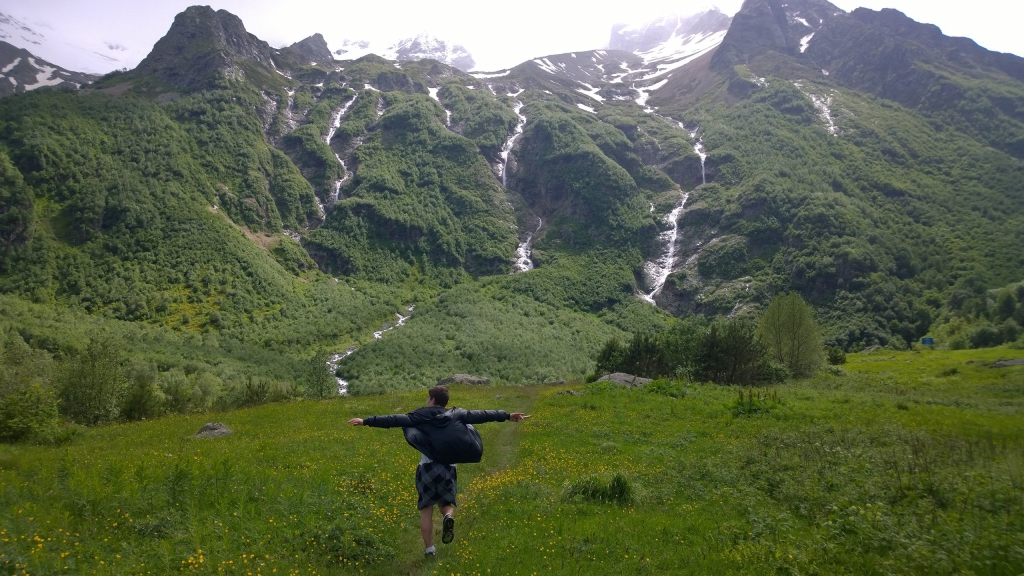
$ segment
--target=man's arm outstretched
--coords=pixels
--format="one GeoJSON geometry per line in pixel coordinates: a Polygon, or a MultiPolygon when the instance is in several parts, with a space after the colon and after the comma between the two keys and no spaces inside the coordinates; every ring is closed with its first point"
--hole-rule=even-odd
{"type": "Polygon", "coordinates": [[[514,422],[518,422],[530,417],[524,413],[515,412],[510,414],[502,410],[468,410],[464,419],[467,424],[477,424],[489,422],[502,422],[509,420],[514,422]]]}
{"type": "Polygon", "coordinates": [[[415,425],[409,415],[405,414],[393,414],[395,415],[376,416],[372,416],[365,419],[359,418],[352,418],[348,423],[354,426],[365,426],[385,428],[406,427],[415,425]]]}

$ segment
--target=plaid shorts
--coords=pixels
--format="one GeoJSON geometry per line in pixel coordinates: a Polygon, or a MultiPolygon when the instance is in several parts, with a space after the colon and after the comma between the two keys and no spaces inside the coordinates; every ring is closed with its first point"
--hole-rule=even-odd
{"type": "Polygon", "coordinates": [[[417,508],[421,510],[435,504],[444,505],[455,505],[457,490],[457,472],[455,466],[434,462],[419,465],[416,470],[416,486],[419,498],[417,508]]]}

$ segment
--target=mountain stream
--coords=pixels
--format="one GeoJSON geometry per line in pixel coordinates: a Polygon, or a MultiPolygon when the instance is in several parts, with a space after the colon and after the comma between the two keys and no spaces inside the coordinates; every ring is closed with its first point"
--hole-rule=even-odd
{"type": "Polygon", "coordinates": [[[507,187],[507,165],[509,156],[514,146],[515,142],[522,133],[527,119],[521,112],[524,105],[517,97],[525,90],[521,89],[515,93],[508,93],[510,97],[515,98],[513,106],[513,110],[519,119],[512,133],[504,144],[500,153],[501,161],[500,174],[503,186],[507,187]]]}
{"type": "Polygon", "coordinates": [[[665,246],[659,259],[652,262],[646,262],[644,267],[651,289],[650,293],[642,293],[638,295],[642,300],[656,306],[654,297],[660,293],[673,269],[676,253],[676,246],[679,234],[678,221],[683,211],[690,192],[683,192],[677,206],[663,220],[672,227],[659,235],[665,246]]]}
{"type": "Polygon", "coordinates": [[[533,269],[534,267],[531,257],[532,251],[532,242],[534,237],[540,230],[543,224],[543,220],[537,216],[537,227],[535,231],[528,234],[525,241],[519,244],[516,250],[516,259],[513,265],[513,269],[512,273],[529,271],[533,269]]]}
{"type": "MultiPolygon", "coordinates": [[[[337,376],[336,372],[341,361],[356,352],[359,348],[356,346],[351,346],[345,352],[335,354],[329,357],[326,365],[330,373],[335,377],[337,384],[339,395],[347,395],[349,386],[349,381],[337,376]]],[[[405,324],[416,307],[410,304],[406,309],[410,316],[405,316],[400,313],[395,313],[398,319],[396,323],[373,333],[374,339],[381,339],[385,333],[405,324]]]]}
{"type": "MultiPolygon", "coordinates": [[[[358,94],[339,108],[332,117],[330,127],[323,141],[330,147],[331,140],[340,126],[344,116],[356,101],[358,97],[358,94]]],[[[337,180],[333,183],[333,188],[330,200],[332,205],[338,201],[341,187],[352,177],[343,159],[335,152],[335,157],[343,168],[344,174],[341,179],[337,180]]]]}
{"type": "Polygon", "coordinates": [[[694,151],[699,157],[701,162],[702,184],[707,184],[706,179],[705,163],[707,156],[702,139],[698,139],[699,126],[691,131],[686,129],[682,122],[679,122],[679,127],[688,132],[694,143],[693,145],[694,151]]]}

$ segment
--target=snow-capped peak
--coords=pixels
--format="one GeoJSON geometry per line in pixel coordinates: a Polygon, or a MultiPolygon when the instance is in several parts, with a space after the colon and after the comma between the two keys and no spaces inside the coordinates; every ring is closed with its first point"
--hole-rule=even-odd
{"type": "Polygon", "coordinates": [[[611,49],[629,51],[640,57],[644,63],[643,75],[636,80],[648,80],[661,77],[678,68],[713,50],[722,43],[732,20],[715,7],[697,14],[682,17],[675,15],[661,17],[642,25],[617,25],[613,27],[609,45],[611,49]]]}
{"type": "Polygon", "coordinates": [[[413,61],[424,59],[433,59],[466,71],[472,69],[475,63],[470,53],[462,45],[451,44],[428,33],[424,32],[416,36],[399,41],[386,47],[376,45],[364,40],[344,40],[340,48],[334,51],[339,59],[348,60],[354,60],[369,54],[375,54],[383,58],[400,62],[413,61]]]}
{"type": "Polygon", "coordinates": [[[433,59],[450,65],[465,71],[471,70],[475,66],[475,62],[469,52],[464,46],[456,44],[450,44],[424,31],[415,37],[402,40],[389,48],[389,52],[393,52],[395,59],[401,61],[413,61],[425,59],[433,59]]]}

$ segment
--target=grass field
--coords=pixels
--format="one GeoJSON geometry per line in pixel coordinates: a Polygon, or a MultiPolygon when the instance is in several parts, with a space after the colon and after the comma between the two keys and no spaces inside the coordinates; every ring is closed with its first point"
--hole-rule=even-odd
{"type": "Polygon", "coordinates": [[[164,574],[181,571],[247,574],[720,574],[724,573],[847,574],[1021,574],[1024,568],[1024,367],[990,368],[995,359],[1024,356],[1018,349],[854,354],[840,376],[826,375],[765,390],[743,391],[711,385],[666,385],[647,390],[617,390],[596,385],[454,388],[453,404],[469,408],[501,408],[532,413],[528,422],[480,425],[486,448],[482,464],[459,465],[460,499],[456,543],[440,547],[437,560],[423,560],[412,476],[418,457],[397,431],[345,426],[349,417],[408,411],[424,402],[423,392],[279,404],[215,415],[185,417],[92,429],[65,447],[0,446],[0,572],[7,574],[164,574]],[[222,421],[236,432],[227,438],[195,440],[188,437],[207,421],[222,421]]]}

